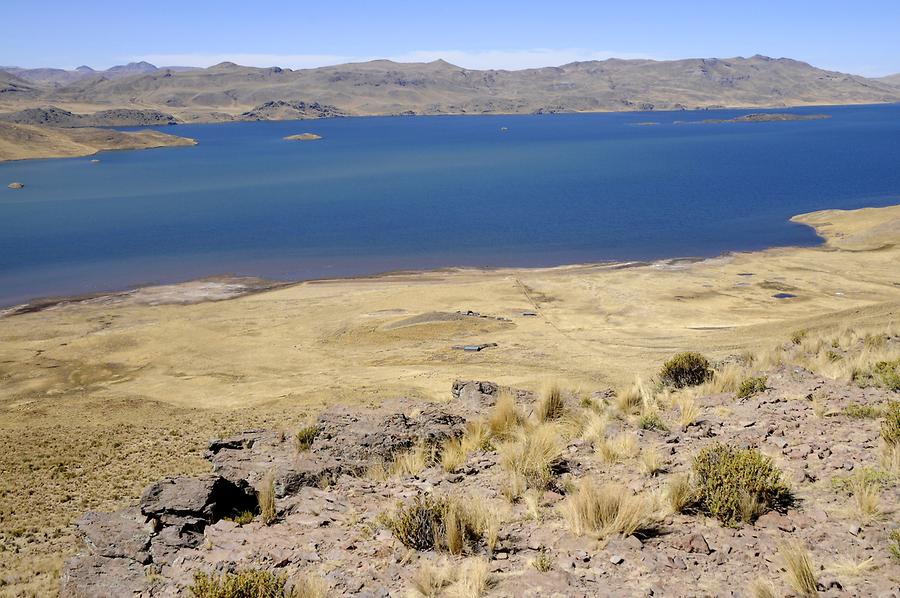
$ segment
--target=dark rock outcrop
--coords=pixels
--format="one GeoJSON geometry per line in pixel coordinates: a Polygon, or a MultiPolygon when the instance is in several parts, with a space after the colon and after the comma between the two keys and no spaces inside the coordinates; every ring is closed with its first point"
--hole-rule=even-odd
{"type": "Polygon", "coordinates": [[[283,120],[317,118],[328,118],[348,116],[347,112],[335,106],[316,102],[295,102],[280,100],[266,102],[240,115],[241,120],[283,120]]]}
{"type": "Polygon", "coordinates": [[[283,497],[293,493],[305,486],[316,486],[325,479],[333,480],[342,475],[360,475],[376,462],[390,462],[397,453],[408,450],[421,443],[437,446],[449,438],[459,436],[464,432],[465,418],[450,413],[437,406],[428,405],[415,415],[408,415],[402,412],[370,411],[351,410],[343,407],[334,407],[323,413],[316,422],[317,434],[309,449],[298,453],[294,444],[279,434],[269,431],[248,431],[227,439],[211,441],[206,456],[212,462],[215,473],[237,483],[245,481],[255,484],[268,472],[274,473],[276,496],[283,497]]]}
{"type": "Polygon", "coordinates": [[[139,504],[114,513],[88,512],[75,522],[76,530],[88,551],[66,561],[60,581],[60,598],[117,598],[121,596],[147,595],[151,587],[150,579],[145,572],[145,567],[158,567],[171,564],[180,549],[196,547],[201,541],[205,527],[228,515],[257,508],[255,492],[246,481],[233,482],[217,475],[165,478],[146,487],[139,504]]]}

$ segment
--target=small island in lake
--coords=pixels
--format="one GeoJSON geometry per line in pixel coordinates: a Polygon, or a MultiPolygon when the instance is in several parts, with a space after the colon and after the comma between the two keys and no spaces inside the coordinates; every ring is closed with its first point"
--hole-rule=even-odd
{"type": "Polygon", "coordinates": [[[728,119],[706,119],[699,122],[709,124],[732,123],[763,122],[802,121],[828,119],[831,115],[823,114],[802,114],[780,113],[752,113],[728,119]]]}
{"type": "Polygon", "coordinates": [[[313,133],[302,133],[304,134],[299,134],[287,136],[283,138],[284,140],[295,141],[299,141],[318,140],[323,138],[321,136],[313,133]]]}

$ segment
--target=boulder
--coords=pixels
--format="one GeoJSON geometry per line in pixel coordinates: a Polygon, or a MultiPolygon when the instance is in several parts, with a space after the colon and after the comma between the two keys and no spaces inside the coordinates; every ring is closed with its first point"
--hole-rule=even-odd
{"type": "Polygon", "coordinates": [[[149,577],[145,574],[144,566],[136,561],[125,558],[107,558],[95,555],[79,555],[66,560],[60,575],[60,598],[119,598],[125,596],[149,596],[150,588],[149,577]]]}
{"type": "Polygon", "coordinates": [[[484,381],[456,380],[452,386],[452,396],[456,399],[467,402],[489,406],[495,402],[496,396],[500,389],[498,385],[492,382],[484,381]]]}
{"type": "Polygon", "coordinates": [[[233,481],[217,475],[206,475],[197,477],[186,476],[171,478],[165,478],[150,485],[143,492],[140,503],[141,512],[165,525],[181,525],[189,523],[202,527],[232,513],[255,509],[256,503],[255,492],[246,481],[233,481]]]}
{"type": "Polygon", "coordinates": [[[319,418],[317,424],[319,432],[310,450],[319,454],[327,454],[344,463],[349,468],[364,469],[375,460],[390,461],[397,453],[407,450],[420,443],[436,446],[449,439],[461,436],[465,429],[465,418],[452,414],[436,405],[427,405],[418,415],[410,416],[398,411],[376,419],[364,412],[354,412],[341,408],[336,408],[323,413],[319,418]]]}
{"type": "Polygon", "coordinates": [[[114,513],[87,512],[74,523],[78,533],[94,555],[110,558],[128,558],[141,563],[147,563],[150,559],[149,551],[152,529],[146,522],[146,518],[136,506],[114,513]]]}

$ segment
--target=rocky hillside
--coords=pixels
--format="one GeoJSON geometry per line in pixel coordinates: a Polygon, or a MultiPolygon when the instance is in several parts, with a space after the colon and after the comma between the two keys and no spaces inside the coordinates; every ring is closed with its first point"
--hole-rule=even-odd
{"type": "Polygon", "coordinates": [[[0,120],[12,123],[61,127],[131,126],[152,126],[176,124],[176,120],[172,115],[153,110],[119,109],[104,110],[88,114],[78,114],[52,106],[31,108],[10,113],[0,114],[0,120]]]}
{"type": "Polygon", "coordinates": [[[148,486],[138,504],[115,513],[87,513],[75,523],[85,543],[81,553],[67,561],[60,579],[63,598],[135,595],[216,597],[253,595],[290,596],[817,596],[895,596],[900,583],[900,531],[897,527],[900,463],[900,359],[877,361],[898,354],[900,336],[885,334],[828,343],[799,333],[775,355],[734,357],[711,368],[700,355],[685,353],[665,365],[655,383],[620,392],[569,393],[552,387],[541,395],[486,382],[458,381],[444,403],[423,404],[403,398],[370,408],[330,407],[303,429],[252,431],[210,442],[206,456],[213,470],[206,476],[167,478],[148,486]],[[786,362],[792,357],[815,361],[828,346],[831,363],[855,360],[853,383],[838,381],[786,362]],[[226,593],[228,587],[244,587],[249,593],[226,593]]]}
{"type": "Polygon", "coordinates": [[[553,67],[516,71],[464,69],[442,61],[402,64],[384,60],[300,70],[245,67],[226,62],[206,69],[178,70],[134,66],[121,73],[83,73],[67,81],[57,78],[52,82],[20,72],[13,78],[34,91],[27,94],[0,94],[0,107],[23,108],[22,101],[34,101],[34,93],[42,104],[154,108],[190,120],[220,120],[234,117],[269,102],[318,103],[349,114],[535,113],[540,112],[688,109],[728,106],[777,106],[892,102],[900,101],[900,89],[886,82],[817,68],[798,61],[757,56],[749,58],[679,60],[675,61],[617,60],[582,62],[553,67]]]}

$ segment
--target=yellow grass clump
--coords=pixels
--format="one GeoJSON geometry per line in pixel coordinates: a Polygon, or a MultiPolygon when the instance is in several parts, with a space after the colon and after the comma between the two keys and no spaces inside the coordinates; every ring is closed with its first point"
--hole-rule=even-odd
{"type": "Polygon", "coordinates": [[[485,595],[490,588],[493,582],[490,572],[489,564],[486,560],[473,558],[465,560],[459,567],[456,576],[456,580],[448,589],[449,594],[454,598],[480,598],[485,595]]]}
{"type": "Polygon", "coordinates": [[[540,423],[546,422],[558,419],[565,413],[565,405],[559,385],[554,384],[549,387],[539,400],[535,409],[535,415],[540,423]]]}
{"type": "Polygon", "coordinates": [[[274,484],[274,472],[269,471],[263,477],[257,489],[257,496],[260,514],[260,519],[265,525],[269,525],[275,521],[276,517],[275,495],[274,484]]]}
{"type": "Polygon", "coordinates": [[[779,553],[783,560],[789,585],[801,596],[808,598],[818,595],[817,580],[809,553],[803,545],[797,542],[789,542],[779,546],[779,553]]]}
{"type": "Polygon", "coordinates": [[[492,436],[501,439],[509,438],[522,423],[524,419],[516,404],[515,398],[509,390],[505,389],[500,391],[495,403],[488,417],[487,424],[492,436]]]}
{"type": "Polygon", "coordinates": [[[553,468],[561,458],[563,448],[559,440],[560,436],[558,428],[551,424],[543,424],[519,433],[518,438],[500,447],[500,457],[502,467],[512,474],[520,476],[525,479],[528,487],[542,489],[547,487],[551,481],[553,468]]]}
{"type": "Polygon", "coordinates": [[[559,508],[560,512],[570,529],[577,535],[589,534],[602,538],[618,533],[625,535],[631,535],[638,531],[651,529],[656,525],[655,509],[652,501],[646,497],[632,494],[627,488],[617,485],[596,486],[588,482],[582,482],[574,493],[566,498],[559,508]]]}
{"type": "Polygon", "coordinates": [[[666,500],[671,511],[675,513],[682,513],[692,504],[697,500],[696,491],[693,485],[689,474],[676,474],[671,477],[666,487],[664,494],[666,500]]]}
{"type": "Polygon", "coordinates": [[[595,443],[595,449],[597,454],[604,463],[617,463],[633,457],[637,454],[637,443],[634,435],[627,432],[622,432],[612,438],[604,438],[595,443]]]}
{"type": "Polygon", "coordinates": [[[445,559],[436,564],[432,560],[423,559],[418,568],[412,577],[411,582],[410,594],[415,597],[420,598],[435,598],[440,595],[443,590],[452,583],[455,578],[454,572],[449,563],[445,559]]]}
{"type": "Polygon", "coordinates": [[[779,598],[776,588],[772,582],[760,577],[754,580],[750,585],[748,593],[753,598],[779,598]]]}

